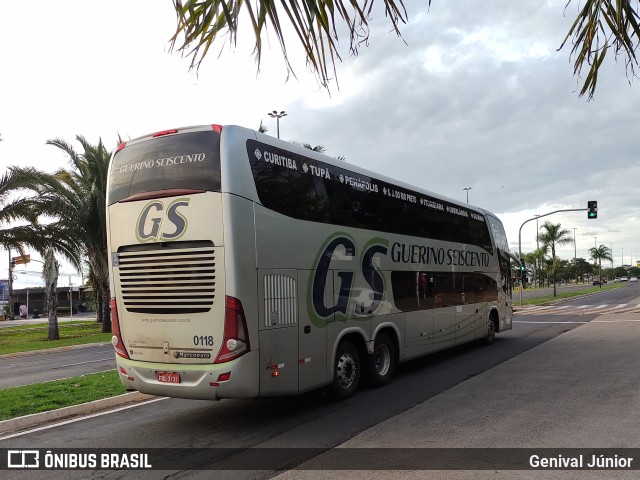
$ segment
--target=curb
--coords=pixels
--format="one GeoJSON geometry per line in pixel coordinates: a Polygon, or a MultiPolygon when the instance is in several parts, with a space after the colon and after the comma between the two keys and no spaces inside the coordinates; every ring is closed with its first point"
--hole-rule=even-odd
{"type": "Polygon", "coordinates": [[[118,406],[140,402],[158,397],[137,392],[130,392],[125,394],[62,408],[45,412],[33,414],[6,420],[0,422],[0,434],[6,433],[23,429],[29,428],[53,421],[67,419],[74,416],[102,411],[118,406]]]}

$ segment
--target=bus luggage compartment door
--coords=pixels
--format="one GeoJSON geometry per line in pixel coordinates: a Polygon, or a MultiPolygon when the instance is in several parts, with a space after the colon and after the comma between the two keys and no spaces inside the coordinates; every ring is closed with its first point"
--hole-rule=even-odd
{"type": "Polygon", "coordinates": [[[267,396],[293,394],[298,393],[298,322],[297,279],[296,270],[259,270],[258,275],[259,291],[260,396],[267,396]]]}

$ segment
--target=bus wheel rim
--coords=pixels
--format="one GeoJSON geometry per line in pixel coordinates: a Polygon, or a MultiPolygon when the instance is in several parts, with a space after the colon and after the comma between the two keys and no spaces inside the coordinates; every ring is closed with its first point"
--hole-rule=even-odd
{"type": "Polygon", "coordinates": [[[379,376],[383,376],[387,374],[389,370],[391,361],[389,349],[387,345],[382,344],[377,347],[375,355],[375,367],[376,371],[379,376]]]}
{"type": "Polygon", "coordinates": [[[341,387],[347,389],[352,385],[355,379],[356,375],[356,364],[352,356],[348,354],[343,354],[339,359],[338,363],[337,376],[338,382],[341,387]]]}

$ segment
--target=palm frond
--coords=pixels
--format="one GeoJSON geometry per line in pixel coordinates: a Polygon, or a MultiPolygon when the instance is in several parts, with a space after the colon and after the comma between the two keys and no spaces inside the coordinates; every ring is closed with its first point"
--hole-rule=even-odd
{"type": "MultiPolygon", "coordinates": [[[[342,60],[338,48],[338,31],[341,25],[347,27],[349,38],[349,53],[356,56],[361,45],[367,44],[369,36],[369,26],[374,0],[282,0],[278,2],[271,0],[259,0],[254,3],[243,0],[173,0],[177,18],[177,28],[170,40],[170,47],[191,58],[191,68],[197,70],[215,40],[221,37],[228,39],[229,44],[235,46],[238,32],[241,11],[245,12],[251,24],[254,37],[254,53],[259,71],[262,52],[262,36],[269,26],[276,36],[288,73],[296,75],[289,60],[285,32],[291,29],[296,40],[305,52],[306,62],[324,88],[329,88],[329,82],[336,77],[336,62],[342,60]]],[[[407,22],[407,13],[403,0],[382,0],[385,12],[395,33],[401,37],[400,25],[407,22]]]]}
{"type": "MultiPolygon", "coordinates": [[[[558,50],[562,49],[568,41],[572,42],[571,56],[574,60],[574,75],[579,78],[583,70],[588,67],[587,75],[580,90],[580,95],[588,94],[588,99],[592,99],[596,89],[599,70],[610,48],[614,50],[616,58],[624,56],[628,78],[637,77],[636,68],[638,64],[636,53],[640,39],[640,27],[637,3],[630,0],[586,0],[579,9],[578,14],[558,50]]],[[[568,0],[565,10],[572,1],[568,0]]]]}

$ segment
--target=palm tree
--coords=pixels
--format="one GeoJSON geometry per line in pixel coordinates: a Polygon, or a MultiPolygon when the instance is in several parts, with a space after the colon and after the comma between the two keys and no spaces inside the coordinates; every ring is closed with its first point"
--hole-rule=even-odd
{"type": "Polygon", "coordinates": [[[556,285],[556,267],[557,263],[556,250],[556,246],[564,245],[573,243],[573,238],[571,232],[567,229],[562,229],[560,224],[553,224],[547,220],[541,227],[545,232],[538,234],[538,239],[543,245],[551,250],[552,273],[554,297],[557,296],[556,285]]]}
{"type": "MultiPolygon", "coordinates": [[[[360,45],[368,45],[370,13],[374,2],[369,0],[334,1],[324,0],[292,0],[244,2],[240,0],[173,0],[177,18],[177,28],[170,41],[172,51],[176,47],[183,55],[191,56],[191,68],[198,68],[215,40],[221,36],[235,46],[243,7],[255,37],[254,51],[259,70],[262,51],[262,34],[270,27],[280,46],[288,73],[294,74],[287,52],[287,40],[297,41],[303,48],[307,62],[323,87],[328,89],[330,80],[336,77],[335,63],[342,60],[337,48],[339,40],[337,31],[345,27],[350,41],[349,53],[356,56],[360,45]],[[285,30],[289,36],[285,40],[285,30]]],[[[580,3],[577,16],[559,48],[570,42],[573,46],[569,55],[574,58],[574,75],[579,78],[584,66],[589,68],[579,95],[587,94],[591,99],[596,87],[598,71],[610,47],[617,58],[623,56],[628,76],[637,76],[635,71],[638,61],[635,53],[640,37],[637,4],[631,0],[586,0],[580,3]]],[[[392,30],[401,38],[400,24],[407,23],[408,15],[403,0],[382,0],[392,30]]]]}
{"type": "Polygon", "coordinates": [[[97,305],[98,322],[102,322],[104,332],[111,332],[109,309],[109,285],[106,222],[106,190],[107,174],[110,155],[100,139],[97,145],[92,145],[83,136],[77,136],[76,140],[81,144],[84,153],[79,153],[68,143],[61,139],[49,140],[47,144],[55,146],[66,153],[72,166],[70,170],[61,169],[53,174],[44,173],[33,168],[13,169],[16,173],[22,175],[28,182],[28,188],[38,195],[31,200],[37,213],[55,218],[59,229],[58,237],[69,241],[74,238],[78,246],[73,255],[76,266],[80,267],[80,258],[87,258],[96,291],[100,300],[97,305]]]}
{"type": "Polygon", "coordinates": [[[45,252],[44,259],[43,276],[45,280],[45,289],[48,319],[48,340],[55,340],[59,339],[59,332],[57,316],[57,283],[59,272],[59,264],[54,255],[53,249],[49,249],[45,252]]]}
{"type": "MultiPolygon", "coordinates": [[[[43,255],[49,247],[62,254],[66,259],[71,259],[75,244],[74,240],[69,241],[58,236],[59,226],[56,222],[44,225],[39,224],[37,220],[37,211],[29,200],[19,196],[19,192],[29,187],[30,182],[21,175],[16,173],[12,168],[0,178],[0,246],[8,251],[17,250],[21,255],[25,255],[25,247],[31,248],[43,255]]],[[[13,308],[11,296],[12,273],[10,267],[9,278],[9,317],[13,318],[13,308]]]]}
{"type": "Polygon", "coordinates": [[[602,260],[613,261],[610,249],[604,245],[600,245],[599,247],[592,247],[588,250],[591,258],[598,263],[599,281],[600,288],[602,288],[601,264],[602,260]]]}

